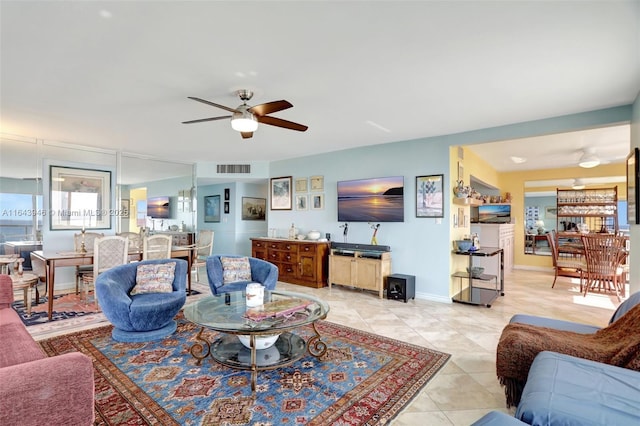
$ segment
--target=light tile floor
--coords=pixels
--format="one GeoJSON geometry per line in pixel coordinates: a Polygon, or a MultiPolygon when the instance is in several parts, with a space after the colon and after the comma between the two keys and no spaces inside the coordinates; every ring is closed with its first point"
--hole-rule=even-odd
{"type": "MultiPolygon", "coordinates": [[[[585,297],[580,293],[578,281],[561,276],[552,290],[553,272],[546,272],[517,270],[505,276],[505,295],[494,302],[491,308],[454,303],[450,304],[417,299],[408,302],[380,299],[373,293],[347,287],[337,286],[313,289],[285,283],[278,283],[278,289],[312,294],[329,302],[331,310],[326,320],[452,354],[448,363],[424,388],[392,424],[396,426],[411,425],[468,425],[489,411],[495,409],[507,412],[503,391],[495,376],[495,350],[501,331],[513,314],[524,313],[604,326],[619,303],[614,295],[590,293],[585,297]]],[[[94,318],[76,322],[29,327],[31,333],[38,339],[104,324],[104,318],[99,314],[94,318]]],[[[191,300],[208,294],[208,285],[195,283],[194,287],[204,292],[202,296],[190,296],[191,300]]]]}

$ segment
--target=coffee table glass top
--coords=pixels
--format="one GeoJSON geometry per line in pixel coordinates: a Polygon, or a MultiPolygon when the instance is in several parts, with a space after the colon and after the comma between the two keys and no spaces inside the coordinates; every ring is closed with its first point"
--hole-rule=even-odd
{"type": "Polygon", "coordinates": [[[247,309],[245,291],[240,291],[220,294],[206,297],[186,306],[184,310],[185,317],[190,321],[217,331],[234,334],[262,334],[262,332],[274,332],[290,330],[326,318],[329,311],[329,305],[320,299],[304,294],[292,292],[275,290],[271,291],[265,290],[264,303],[290,299],[299,299],[306,302],[310,302],[305,308],[289,315],[257,321],[250,320],[245,317],[247,309]]]}

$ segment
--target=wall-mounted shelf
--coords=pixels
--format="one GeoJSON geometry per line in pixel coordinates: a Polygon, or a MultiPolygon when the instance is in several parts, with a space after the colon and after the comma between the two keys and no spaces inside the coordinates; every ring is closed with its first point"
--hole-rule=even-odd
{"type": "Polygon", "coordinates": [[[479,199],[471,198],[453,198],[453,203],[455,204],[469,206],[479,206],[483,204],[483,201],[479,199]]]}

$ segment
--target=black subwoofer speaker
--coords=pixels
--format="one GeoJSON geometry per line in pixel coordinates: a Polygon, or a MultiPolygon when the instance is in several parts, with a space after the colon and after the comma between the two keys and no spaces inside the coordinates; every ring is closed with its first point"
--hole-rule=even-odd
{"type": "Polygon", "coordinates": [[[411,275],[397,274],[392,274],[387,277],[387,299],[404,300],[405,304],[410,299],[415,299],[415,276],[411,275]]]}

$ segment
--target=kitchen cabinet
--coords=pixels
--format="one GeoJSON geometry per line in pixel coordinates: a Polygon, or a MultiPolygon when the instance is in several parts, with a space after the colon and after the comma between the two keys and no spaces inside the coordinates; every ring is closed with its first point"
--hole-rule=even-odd
{"type": "MultiPolygon", "coordinates": [[[[504,271],[510,272],[513,269],[514,257],[515,224],[472,224],[471,229],[471,233],[477,233],[480,241],[480,247],[496,247],[503,250],[504,266],[504,271]]],[[[476,266],[480,266],[485,268],[485,273],[498,276],[500,271],[500,264],[494,259],[489,257],[476,259],[476,266]]]]}

